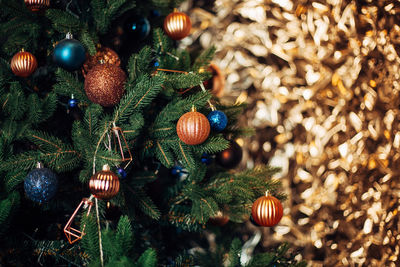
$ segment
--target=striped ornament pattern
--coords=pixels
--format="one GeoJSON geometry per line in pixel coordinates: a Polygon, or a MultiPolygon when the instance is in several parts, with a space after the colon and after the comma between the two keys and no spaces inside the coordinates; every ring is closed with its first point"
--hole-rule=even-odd
{"type": "Polygon", "coordinates": [[[206,116],[196,111],[190,111],[181,116],[177,124],[177,128],[176,128],[178,136],[183,143],[190,145],[197,145],[202,143],[208,138],[210,131],[210,125],[208,120],[206,116]]]}
{"type": "Polygon", "coordinates": [[[50,0],[26,0],[24,1],[27,8],[34,12],[35,12],[46,9],[47,8],[50,6],[50,0]]]}
{"type": "Polygon", "coordinates": [[[17,76],[23,77],[27,77],[31,75],[36,69],[38,64],[36,59],[34,55],[28,52],[23,51],[15,54],[11,60],[11,64],[10,64],[12,72],[17,76]]]}
{"type": "Polygon", "coordinates": [[[103,167],[103,170],[94,174],[91,178],[89,182],[89,188],[91,192],[96,198],[106,200],[110,199],[119,193],[120,183],[118,176],[114,173],[108,169],[109,170],[105,170],[103,167]]]}
{"type": "Polygon", "coordinates": [[[164,30],[169,37],[174,40],[180,40],[184,38],[189,35],[191,28],[191,21],[189,17],[189,16],[182,12],[172,12],[165,18],[164,23],[164,30]]]}
{"type": "Polygon", "coordinates": [[[254,220],[258,225],[267,227],[271,227],[279,223],[283,215],[283,208],[281,202],[276,198],[268,194],[259,198],[253,203],[252,210],[252,216],[254,220]]]}

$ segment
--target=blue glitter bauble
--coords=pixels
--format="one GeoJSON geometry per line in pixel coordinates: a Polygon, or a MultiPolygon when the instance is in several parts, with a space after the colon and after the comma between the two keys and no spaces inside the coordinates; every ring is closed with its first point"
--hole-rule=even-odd
{"type": "Polygon", "coordinates": [[[209,154],[205,153],[203,153],[201,159],[202,163],[207,164],[205,165],[210,165],[212,163],[213,159],[209,154]]]}
{"type": "Polygon", "coordinates": [[[68,106],[69,108],[73,108],[77,106],[78,102],[77,99],[72,98],[72,100],[71,98],[68,102],[68,106]]]}
{"type": "Polygon", "coordinates": [[[227,125],[228,121],[227,116],[221,111],[216,110],[210,112],[207,117],[209,121],[211,127],[214,131],[219,132],[225,129],[227,125]]]}
{"type": "Polygon", "coordinates": [[[85,61],[86,57],[85,49],[82,44],[78,41],[74,39],[64,39],[58,43],[55,47],[53,54],[53,61],[59,66],[69,71],[71,71],[79,69],[85,61]]]}
{"type": "Polygon", "coordinates": [[[127,173],[124,168],[119,167],[117,170],[117,174],[119,175],[121,179],[125,179],[127,177],[127,173]]]}
{"type": "Polygon", "coordinates": [[[159,67],[160,65],[158,61],[155,61],[153,65],[155,66],[153,67],[159,67]]]}
{"type": "Polygon", "coordinates": [[[183,167],[179,165],[175,165],[171,170],[171,173],[173,176],[181,181],[185,180],[187,178],[188,174],[187,170],[183,168],[183,167]]]}
{"type": "Polygon", "coordinates": [[[24,183],[24,187],[27,197],[33,201],[41,203],[46,202],[53,198],[57,191],[58,187],[58,179],[55,173],[49,169],[45,168],[37,168],[28,173],[27,177],[25,179],[24,183]]]}
{"type": "Polygon", "coordinates": [[[143,17],[139,17],[133,16],[129,18],[124,22],[124,30],[127,35],[134,38],[135,39],[142,40],[146,38],[149,35],[150,31],[150,25],[149,21],[145,18],[143,17]]]}

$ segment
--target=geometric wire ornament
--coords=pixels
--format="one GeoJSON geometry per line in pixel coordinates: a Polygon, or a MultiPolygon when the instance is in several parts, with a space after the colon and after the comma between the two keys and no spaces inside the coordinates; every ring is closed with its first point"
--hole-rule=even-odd
{"type": "Polygon", "coordinates": [[[112,130],[113,138],[113,148],[117,153],[119,149],[119,151],[121,155],[121,160],[122,162],[126,162],[125,166],[123,167],[124,169],[131,163],[133,158],[130,150],[121,128],[116,126],[114,122],[112,130]]]}
{"type": "Polygon", "coordinates": [[[64,228],[64,232],[70,244],[72,244],[77,241],[81,239],[85,235],[84,231],[85,229],[85,225],[83,225],[82,230],[83,231],[80,231],[76,229],[71,226],[75,217],[82,205],[84,209],[88,208],[86,215],[87,217],[90,213],[91,209],[93,205],[93,203],[90,199],[86,198],[84,198],[80,203],[65,226],[64,228]]]}

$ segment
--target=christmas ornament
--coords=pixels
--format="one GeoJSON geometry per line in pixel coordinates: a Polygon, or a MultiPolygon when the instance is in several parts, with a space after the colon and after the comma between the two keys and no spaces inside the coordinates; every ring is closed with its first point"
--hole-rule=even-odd
{"type": "Polygon", "coordinates": [[[213,159],[209,154],[205,153],[203,153],[201,159],[202,163],[207,164],[205,165],[210,165],[212,163],[213,159]]]}
{"type": "Polygon", "coordinates": [[[180,181],[184,181],[187,178],[188,174],[187,170],[183,168],[183,167],[179,165],[175,165],[171,170],[171,174],[177,179],[180,181]]]}
{"type": "Polygon", "coordinates": [[[99,104],[105,107],[109,107],[113,106],[119,102],[124,92],[124,83],[126,79],[126,76],[123,70],[117,66],[110,64],[104,63],[106,64],[99,64],[92,68],[87,74],[84,85],[86,94],[90,100],[94,103],[99,104]]]}
{"type": "Polygon", "coordinates": [[[71,100],[70,98],[68,102],[68,106],[69,108],[73,108],[77,107],[78,103],[77,99],[75,99],[73,95],[71,95],[71,100]]]}
{"type": "Polygon", "coordinates": [[[53,56],[53,60],[58,66],[63,68],[69,71],[78,70],[84,62],[86,58],[85,49],[81,43],[73,38],[71,33],[68,33],[65,39],[57,43],[54,49],[53,56]]]}
{"type": "Polygon", "coordinates": [[[223,226],[229,222],[229,216],[228,216],[222,213],[224,212],[218,211],[215,216],[211,217],[210,217],[208,222],[213,225],[218,226],[223,226]]]}
{"type": "Polygon", "coordinates": [[[24,0],[26,7],[32,11],[33,12],[42,11],[48,8],[49,8],[50,4],[50,0],[24,0]]]}
{"type": "Polygon", "coordinates": [[[42,164],[38,162],[37,168],[29,172],[27,176],[24,181],[24,187],[27,197],[33,201],[40,203],[49,201],[56,194],[58,187],[58,179],[55,173],[50,170],[51,169],[44,168],[42,164]]]}
{"type": "Polygon", "coordinates": [[[241,162],[243,154],[242,149],[235,141],[230,142],[230,146],[226,149],[220,152],[216,155],[216,160],[218,164],[225,168],[229,169],[234,168],[241,162]]]}
{"type": "Polygon", "coordinates": [[[84,198],[80,203],[65,226],[63,230],[67,238],[69,243],[72,244],[77,241],[81,239],[85,233],[84,234],[85,225],[81,226],[82,231],[76,229],[72,227],[72,225],[76,216],[78,212],[81,208],[82,206],[85,210],[86,208],[88,209],[86,215],[87,217],[90,213],[91,209],[93,205],[93,203],[90,199],[84,198]]]}
{"type": "Polygon", "coordinates": [[[101,63],[106,63],[114,65],[119,67],[121,63],[120,59],[117,53],[113,50],[107,47],[104,47],[98,46],[96,54],[93,56],[89,55],[83,65],[82,70],[84,77],[86,77],[87,72],[93,68],[95,66],[101,63]]]}
{"type": "Polygon", "coordinates": [[[207,89],[211,89],[211,93],[217,97],[221,97],[223,94],[225,83],[225,77],[224,75],[217,65],[211,63],[208,69],[208,70],[212,75],[212,79],[208,80],[203,83],[204,85],[207,89]]]}
{"type": "Polygon", "coordinates": [[[94,174],[91,178],[89,182],[89,188],[92,194],[97,198],[106,200],[111,198],[118,194],[120,185],[120,183],[117,175],[111,171],[109,165],[104,165],[102,170],[94,174]]]}
{"type": "Polygon", "coordinates": [[[224,130],[227,125],[228,120],[227,117],[224,112],[218,110],[214,110],[210,112],[207,117],[209,121],[211,127],[214,131],[219,132],[223,130],[224,130]]]}
{"type": "Polygon", "coordinates": [[[17,76],[22,77],[27,77],[31,75],[36,69],[38,64],[36,59],[34,55],[30,53],[23,50],[22,51],[15,54],[11,60],[11,64],[10,64],[12,72],[17,76]]]}
{"type": "Polygon", "coordinates": [[[251,215],[250,214],[250,219],[249,219],[251,223],[255,226],[260,227],[260,225],[256,223],[251,215]]]}
{"type": "Polygon", "coordinates": [[[253,203],[252,210],[252,216],[256,224],[263,226],[270,227],[276,225],[281,219],[283,215],[283,208],[281,203],[278,199],[274,197],[267,191],[266,195],[259,198],[253,203]]]}
{"type": "Polygon", "coordinates": [[[192,111],[188,112],[181,116],[177,123],[177,133],[181,141],[189,145],[197,145],[202,143],[208,138],[210,131],[210,125],[208,120],[203,114],[196,111],[193,108],[192,111]]]}
{"type": "Polygon", "coordinates": [[[117,174],[122,178],[120,179],[125,179],[127,175],[127,174],[124,168],[120,167],[117,168],[117,174]]]}
{"type": "Polygon", "coordinates": [[[182,12],[180,12],[176,10],[168,15],[165,19],[164,22],[164,30],[169,37],[174,40],[180,40],[184,38],[189,35],[191,28],[191,21],[189,17],[189,16],[182,12]]]}
{"type": "Polygon", "coordinates": [[[130,16],[124,21],[123,28],[125,34],[129,36],[131,39],[140,41],[144,39],[149,35],[150,31],[150,24],[147,18],[139,16],[130,16]]]}
{"type": "Polygon", "coordinates": [[[126,163],[124,168],[125,168],[131,163],[133,158],[129,147],[122,130],[121,128],[116,126],[114,122],[113,124],[113,128],[111,129],[113,137],[113,147],[114,151],[119,152],[121,155],[121,162],[126,163]]]}

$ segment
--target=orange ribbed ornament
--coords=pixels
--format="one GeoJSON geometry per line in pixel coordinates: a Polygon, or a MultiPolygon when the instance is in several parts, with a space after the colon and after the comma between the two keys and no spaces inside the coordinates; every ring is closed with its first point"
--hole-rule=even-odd
{"type": "Polygon", "coordinates": [[[11,69],[13,73],[17,76],[23,77],[27,77],[31,75],[36,69],[38,64],[36,59],[34,55],[28,52],[22,51],[17,53],[16,53],[11,60],[11,69]]]}
{"type": "Polygon", "coordinates": [[[33,12],[35,12],[43,10],[49,8],[50,4],[50,0],[24,0],[26,7],[32,11],[33,12]]]}
{"type": "Polygon", "coordinates": [[[179,118],[177,125],[177,133],[180,140],[186,144],[191,145],[197,145],[202,143],[208,138],[210,131],[210,125],[208,120],[206,116],[194,110],[186,113],[179,118]]]}
{"type": "Polygon", "coordinates": [[[182,12],[176,11],[174,11],[167,16],[164,21],[164,30],[169,37],[174,40],[180,40],[184,38],[189,35],[191,28],[191,21],[189,17],[189,16],[182,12]]]}
{"type": "Polygon", "coordinates": [[[120,185],[120,183],[117,175],[111,171],[109,165],[104,165],[102,171],[95,173],[91,178],[89,182],[89,188],[92,194],[97,198],[106,200],[111,198],[118,194],[120,185]]]}
{"type": "Polygon", "coordinates": [[[258,225],[263,226],[270,227],[278,224],[281,219],[283,215],[283,208],[281,202],[276,198],[272,196],[267,192],[266,195],[259,198],[253,203],[252,210],[252,216],[254,220],[258,225]]]}

